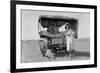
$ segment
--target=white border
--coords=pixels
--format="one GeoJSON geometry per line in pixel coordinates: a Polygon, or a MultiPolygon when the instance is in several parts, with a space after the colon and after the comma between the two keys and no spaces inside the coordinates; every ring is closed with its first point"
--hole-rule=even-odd
{"type": "Polygon", "coordinates": [[[94,64],[94,10],[92,9],[76,8],[71,8],[65,7],[67,8],[63,7],[58,7],[44,6],[38,6],[24,5],[16,5],[16,67],[17,69],[28,68],[32,68],[47,67],[62,66],[66,66],[79,65],[83,65],[94,64]],[[78,12],[89,12],[90,14],[90,32],[91,30],[90,34],[91,38],[90,36],[90,60],[83,60],[79,61],[81,60],[75,61],[63,61],[57,62],[59,61],[55,62],[46,62],[32,63],[21,63],[21,41],[20,34],[21,30],[20,27],[21,23],[20,25],[21,20],[21,16],[20,12],[21,14],[21,9],[37,10],[42,10],[57,11],[63,11],[78,12]]]}

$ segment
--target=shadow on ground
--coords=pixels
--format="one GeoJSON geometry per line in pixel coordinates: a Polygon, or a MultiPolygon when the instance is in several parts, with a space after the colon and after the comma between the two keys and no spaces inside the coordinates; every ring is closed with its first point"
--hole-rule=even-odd
{"type": "Polygon", "coordinates": [[[90,53],[88,52],[84,52],[76,51],[75,54],[75,56],[79,56],[82,57],[82,56],[86,57],[90,57],[90,53]]]}
{"type": "MultiPolygon", "coordinates": [[[[90,57],[90,53],[88,52],[75,51],[74,54],[76,57],[90,57]]],[[[60,52],[56,54],[56,57],[62,57],[70,55],[68,53],[68,52],[60,52]]]]}

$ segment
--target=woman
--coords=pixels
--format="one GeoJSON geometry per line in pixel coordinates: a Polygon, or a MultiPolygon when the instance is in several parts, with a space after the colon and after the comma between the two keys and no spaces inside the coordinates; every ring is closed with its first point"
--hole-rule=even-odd
{"type": "Polygon", "coordinates": [[[67,46],[66,51],[69,51],[67,52],[74,50],[75,48],[75,43],[74,32],[71,28],[70,25],[67,24],[65,27],[66,30],[65,31],[66,43],[67,46]]]}

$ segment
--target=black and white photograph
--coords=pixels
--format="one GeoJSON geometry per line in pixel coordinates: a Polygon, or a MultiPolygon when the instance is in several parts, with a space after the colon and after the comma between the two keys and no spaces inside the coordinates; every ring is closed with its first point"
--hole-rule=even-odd
{"type": "Polygon", "coordinates": [[[25,10],[21,10],[22,17],[21,17],[22,22],[21,26],[22,24],[21,31],[22,29],[21,36],[22,34],[21,45],[21,57],[22,63],[43,62],[56,61],[60,61],[77,60],[89,60],[90,58],[90,15],[89,13],[85,13],[67,12],[59,12],[47,11],[43,11],[25,10]]]}
{"type": "MultiPolygon", "coordinates": [[[[70,3],[67,8],[67,3],[65,7],[63,7],[62,4],[54,5],[52,2],[51,4],[43,3],[33,2],[33,4],[29,3],[31,5],[28,5],[27,1],[25,4],[27,3],[27,5],[26,5],[17,4],[21,2],[17,2],[16,4],[16,8],[15,13],[14,13],[12,9],[12,13],[16,15],[15,20],[13,18],[15,17],[12,17],[12,24],[15,23],[16,25],[16,29],[12,29],[16,31],[16,46],[15,50],[17,50],[12,52],[16,52],[15,54],[13,53],[16,57],[15,56],[16,63],[15,68],[18,69],[28,69],[32,68],[34,72],[34,68],[36,68],[38,70],[40,68],[44,68],[48,67],[47,70],[48,70],[51,68],[52,71],[54,66],[55,71],[57,67],[68,68],[66,67],[70,68],[74,66],[78,67],[78,68],[83,66],[83,68],[84,68],[90,65],[91,67],[95,67],[96,65],[96,58],[95,37],[95,28],[94,28],[96,24],[95,17],[95,6],[88,6],[78,7],[77,4],[75,8],[74,6],[76,5],[71,6],[70,3]],[[13,20],[16,21],[14,23],[13,21],[13,20]]],[[[12,62],[14,60],[13,58],[12,62]]]]}

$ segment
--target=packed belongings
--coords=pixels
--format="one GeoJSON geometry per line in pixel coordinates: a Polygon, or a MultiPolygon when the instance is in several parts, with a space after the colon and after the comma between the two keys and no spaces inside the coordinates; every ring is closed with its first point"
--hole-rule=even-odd
{"type": "MultiPolygon", "coordinates": [[[[38,26],[40,38],[42,38],[47,41],[44,41],[45,46],[47,50],[46,49],[47,53],[49,48],[50,53],[50,55],[52,51],[53,55],[56,54],[57,54],[58,51],[63,51],[61,50],[65,51],[64,50],[66,51],[67,45],[66,47],[66,42],[65,37],[63,33],[65,33],[63,31],[59,31],[59,29],[68,24],[70,24],[71,28],[75,33],[75,35],[74,35],[77,40],[78,36],[77,34],[78,30],[78,20],[75,18],[60,16],[56,16],[48,15],[50,16],[46,15],[43,15],[39,17],[39,25],[38,26]]],[[[45,53],[46,55],[46,52],[45,53]]]]}

